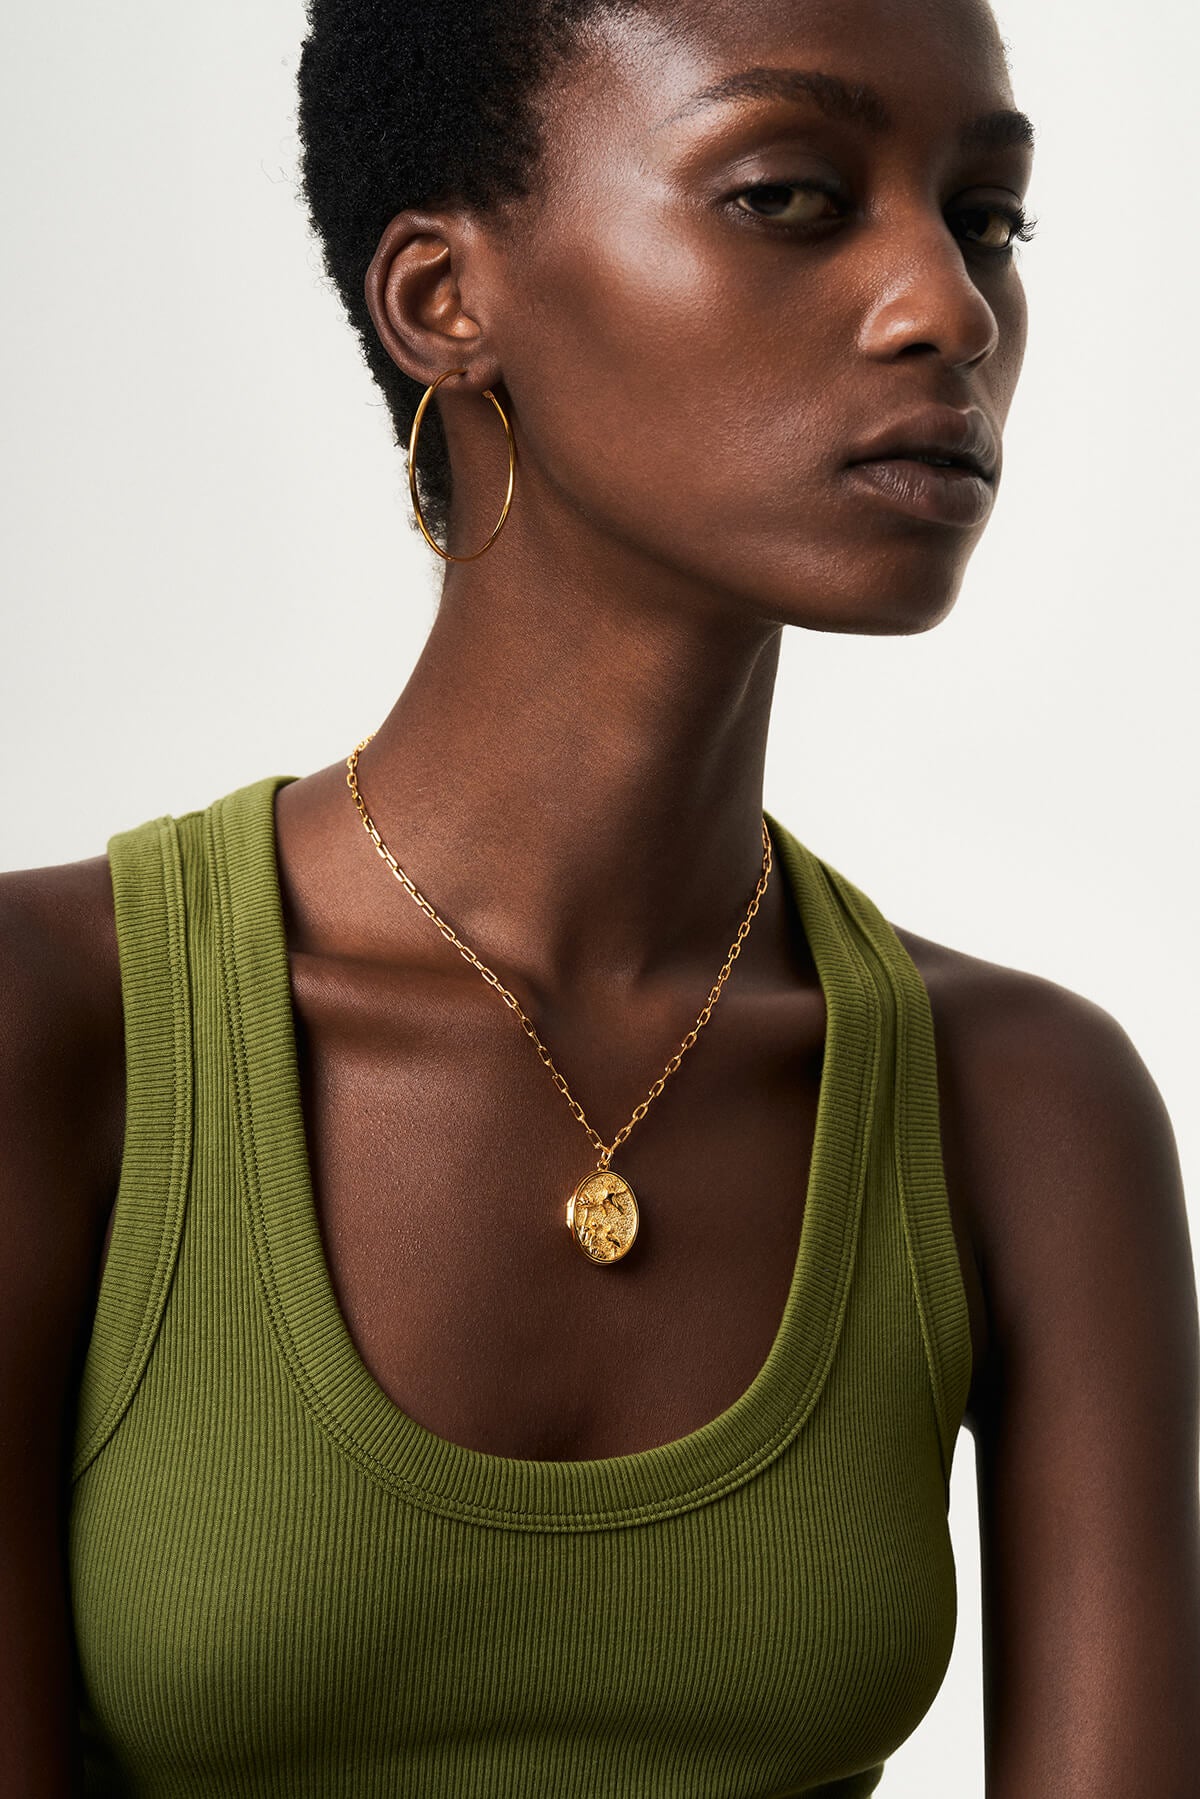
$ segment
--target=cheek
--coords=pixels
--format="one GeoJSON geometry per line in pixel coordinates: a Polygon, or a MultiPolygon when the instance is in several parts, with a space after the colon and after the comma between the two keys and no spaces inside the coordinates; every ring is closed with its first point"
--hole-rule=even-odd
{"type": "Polygon", "coordinates": [[[825,295],[804,306],[772,273],[770,259],[762,258],[762,276],[748,277],[747,252],[736,245],[717,255],[704,234],[674,235],[659,216],[613,211],[568,255],[540,260],[522,315],[519,340],[501,349],[514,391],[521,392],[525,434],[542,467],[585,504],[590,497],[614,514],[672,509],[677,525],[699,529],[715,508],[746,502],[749,483],[767,505],[773,481],[791,489],[818,458],[836,420],[829,374],[840,363],[835,342],[840,324],[825,295]]]}
{"type": "Polygon", "coordinates": [[[1018,275],[1014,273],[1001,300],[993,302],[999,333],[999,341],[992,361],[991,386],[1001,423],[1007,417],[1023,365],[1028,333],[1028,305],[1023,285],[1018,275]]]}

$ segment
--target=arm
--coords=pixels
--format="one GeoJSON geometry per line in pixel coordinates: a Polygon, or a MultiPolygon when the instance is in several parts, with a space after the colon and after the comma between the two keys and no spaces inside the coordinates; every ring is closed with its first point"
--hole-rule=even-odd
{"type": "Polygon", "coordinates": [[[98,889],[94,864],[0,875],[0,1227],[4,1246],[0,1271],[0,1792],[30,1799],[62,1799],[78,1787],[72,1648],[65,1540],[75,1387],[92,1311],[101,1234],[101,1118],[113,1116],[96,1069],[113,1067],[99,1036],[105,1028],[96,979],[97,957],[80,958],[74,926],[86,891],[98,889]]]}
{"type": "Polygon", "coordinates": [[[1082,997],[1035,977],[994,970],[960,1026],[956,1107],[988,1310],[991,1347],[976,1415],[967,1419],[976,1441],[981,1541],[987,1799],[1187,1799],[1200,1790],[1200,1355],[1195,1274],[1174,1135],[1159,1092],[1127,1035],[1111,1016],[1082,997]]]}

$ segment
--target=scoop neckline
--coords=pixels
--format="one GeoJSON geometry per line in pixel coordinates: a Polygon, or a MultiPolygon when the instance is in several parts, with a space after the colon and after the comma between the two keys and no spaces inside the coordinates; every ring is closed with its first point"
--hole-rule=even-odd
{"type": "Polygon", "coordinates": [[[790,881],[826,1001],[826,1033],[806,1198],[787,1297],[771,1348],[750,1385],[722,1412],[686,1435],[639,1451],[603,1458],[548,1460],[508,1457],[461,1445],[418,1423],[382,1390],[355,1347],[334,1291],[318,1223],[304,1117],[281,892],[274,805],[276,791],[299,777],[274,774],[241,788],[208,807],[209,846],[220,918],[227,1023],[233,1057],[247,1217],[265,1305],[287,1368],[309,1412],[338,1448],[379,1484],[421,1508],[498,1529],[574,1531],[634,1525],[708,1504],[752,1478],[782,1452],[803,1426],[817,1403],[837,1346],[856,1253],[880,1057],[880,996],[835,873],[765,812],[777,864],[790,881]]]}

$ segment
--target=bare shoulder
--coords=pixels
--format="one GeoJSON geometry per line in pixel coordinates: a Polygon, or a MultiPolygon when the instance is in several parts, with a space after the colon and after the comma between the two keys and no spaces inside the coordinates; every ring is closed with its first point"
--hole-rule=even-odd
{"type": "Polygon", "coordinates": [[[1177,1300],[1192,1278],[1187,1218],[1173,1125],[1151,1071],[1122,1023],[1094,1000],[1043,976],[991,962],[893,927],[919,969],[929,994],[938,1054],[948,1175],[969,1215],[973,1244],[986,1291],[990,1327],[999,1339],[1038,1303],[1047,1250],[1069,1251],[1079,1234],[1119,1233],[1127,1253],[1140,1231],[1175,1257],[1177,1300]]]}
{"type": "Polygon", "coordinates": [[[0,1435],[7,1451],[0,1459],[0,1588],[5,1594],[6,1628],[0,1648],[0,1784],[6,1792],[65,1792],[74,1752],[71,1634],[64,1555],[70,1460],[78,1378],[94,1309],[99,1253],[119,1165],[123,1124],[123,1057],[120,979],[107,858],[0,874],[0,1222],[6,1250],[0,1265],[0,1435]]]}
{"type": "Polygon", "coordinates": [[[54,1145],[70,1151],[61,1172],[69,1174],[68,1187],[103,1185],[119,1164],[121,1130],[112,1105],[123,1089],[123,1030],[120,976],[111,878],[106,855],[67,863],[0,873],[0,1123],[8,1169],[52,1155],[54,1145]]]}
{"type": "Polygon", "coordinates": [[[985,1298],[990,1342],[985,1373],[971,1400],[980,1514],[985,1719],[988,1799],[1114,1799],[1138,1790],[1176,1799],[1193,1792],[1200,1739],[1200,1511],[1196,1475],[1200,1435],[1200,1347],[1194,1254],[1174,1130],[1158,1085],[1125,1027],[1097,1002],[1042,977],[983,961],[898,930],[928,989],[938,1049],[947,1178],[967,1210],[985,1298]]]}
{"type": "Polygon", "coordinates": [[[1122,1023],[1096,1001],[1049,978],[974,956],[892,926],[920,971],[928,992],[940,1059],[944,1058],[953,1094],[966,1105],[985,1103],[985,1113],[975,1118],[976,1127],[991,1121],[994,1135],[1005,1136],[1018,1113],[1024,1126],[1041,1127],[1033,1148],[1059,1132],[1070,1114],[1078,1123],[1099,1104],[1121,1103],[1123,1116],[1150,1127],[1161,1149],[1175,1150],[1172,1129],[1157,1084],[1122,1023]]]}
{"type": "Polygon", "coordinates": [[[86,861],[0,873],[0,1207],[5,1239],[15,1250],[5,1258],[0,1294],[6,1319],[23,1318],[32,1336],[6,1348],[23,1362],[6,1373],[21,1382],[55,1376],[67,1396],[94,1312],[95,1269],[121,1163],[124,1104],[121,981],[107,856],[93,856],[86,861]]]}
{"type": "Polygon", "coordinates": [[[91,1323],[91,1281],[120,1170],[124,1117],[123,1013],[112,891],[106,856],[71,863],[0,873],[0,1201],[6,1240],[17,1248],[4,1267],[4,1314],[11,1320],[25,1311],[60,1338],[66,1328],[76,1352],[91,1323]]]}
{"type": "Polygon", "coordinates": [[[1017,1037],[1031,1050],[1039,1043],[1058,1052],[1066,1052],[1087,1062],[1095,1056],[1108,1061],[1116,1050],[1123,1056],[1127,1076],[1140,1060],[1119,1020],[1092,999],[1037,973],[990,961],[921,936],[895,924],[891,926],[920,970],[935,1014],[935,1023],[952,1054],[990,1054],[1011,1049],[1017,1037]]]}

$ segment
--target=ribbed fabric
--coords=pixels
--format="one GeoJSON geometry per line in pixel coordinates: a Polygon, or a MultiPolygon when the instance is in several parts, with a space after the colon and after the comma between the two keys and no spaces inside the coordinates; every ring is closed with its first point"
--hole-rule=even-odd
{"type": "Polygon", "coordinates": [[[154,819],[109,840],[125,1011],[128,1119],[116,1217],[81,1389],[70,1525],[70,1574],[82,1681],[88,1793],[158,1799],[345,1796],[349,1799],[857,1799],[876,1790],[886,1758],[924,1716],[945,1677],[958,1603],[948,1523],[949,1473],[972,1374],[968,1316],[942,1172],[932,1022],[923,981],[889,924],[862,893],[766,815],[780,868],[793,889],[827,1002],[827,1033],[810,1176],[790,1291],[774,1345],[753,1383],[730,1408],[689,1436],[631,1455],[577,1462],[521,1460],[474,1451],[437,1437],[391,1403],[358,1356],[336,1302],[320,1238],[307,1157],[274,832],[273,795],[291,776],[267,776],[191,814],[154,819]]]}

